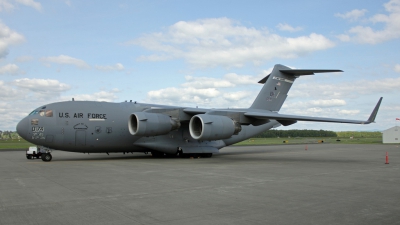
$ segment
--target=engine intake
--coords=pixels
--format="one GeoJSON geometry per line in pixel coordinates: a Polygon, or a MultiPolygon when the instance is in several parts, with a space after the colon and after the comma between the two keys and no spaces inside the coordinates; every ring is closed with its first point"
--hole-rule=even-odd
{"type": "Polygon", "coordinates": [[[238,134],[241,130],[241,125],[237,122],[233,121],[230,117],[214,115],[203,114],[199,114],[201,115],[196,115],[191,118],[189,125],[189,130],[190,134],[194,139],[199,140],[216,140],[225,139],[230,137],[235,134],[238,134]]]}
{"type": "Polygon", "coordinates": [[[152,136],[163,135],[168,133],[172,130],[178,129],[181,125],[179,120],[172,118],[169,116],[164,114],[156,113],[137,112],[130,115],[128,125],[131,135],[140,136],[152,136]]]}

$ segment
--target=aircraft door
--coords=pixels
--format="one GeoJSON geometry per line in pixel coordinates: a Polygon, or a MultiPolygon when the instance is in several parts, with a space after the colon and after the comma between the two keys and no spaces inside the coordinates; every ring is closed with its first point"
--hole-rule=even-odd
{"type": "Polygon", "coordinates": [[[75,145],[78,146],[86,146],[86,130],[76,130],[75,139],[75,145]]]}

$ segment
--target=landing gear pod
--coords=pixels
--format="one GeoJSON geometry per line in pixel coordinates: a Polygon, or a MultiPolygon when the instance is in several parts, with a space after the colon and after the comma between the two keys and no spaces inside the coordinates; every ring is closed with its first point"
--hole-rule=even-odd
{"type": "Polygon", "coordinates": [[[237,122],[233,121],[231,118],[224,116],[211,115],[205,114],[196,115],[191,118],[189,125],[189,130],[192,137],[197,140],[219,140],[228,138],[235,134],[238,134],[241,130],[241,125],[237,122]]]}
{"type": "Polygon", "coordinates": [[[180,122],[176,119],[172,118],[168,115],[157,113],[152,113],[138,112],[131,114],[129,119],[128,126],[131,134],[137,136],[152,136],[163,135],[168,133],[172,130],[178,129],[180,126],[180,122]]]}

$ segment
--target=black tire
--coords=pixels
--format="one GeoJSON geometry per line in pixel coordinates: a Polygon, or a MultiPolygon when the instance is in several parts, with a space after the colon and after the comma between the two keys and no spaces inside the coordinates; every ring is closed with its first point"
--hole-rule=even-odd
{"type": "Polygon", "coordinates": [[[151,152],[152,156],[153,157],[158,158],[162,158],[166,155],[165,154],[160,152],[155,151],[151,152]]]}
{"type": "Polygon", "coordinates": [[[32,155],[26,155],[27,160],[28,159],[32,159],[32,155]]]}
{"type": "Polygon", "coordinates": [[[42,157],[41,157],[43,161],[48,162],[52,160],[52,155],[49,153],[45,153],[47,154],[42,154],[42,157]]]}
{"type": "Polygon", "coordinates": [[[204,158],[211,158],[213,154],[211,153],[203,153],[202,156],[204,158]]]}
{"type": "Polygon", "coordinates": [[[189,158],[190,156],[190,154],[183,153],[181,150],[179,153],[179,157],[182,158],[189,158]]]}

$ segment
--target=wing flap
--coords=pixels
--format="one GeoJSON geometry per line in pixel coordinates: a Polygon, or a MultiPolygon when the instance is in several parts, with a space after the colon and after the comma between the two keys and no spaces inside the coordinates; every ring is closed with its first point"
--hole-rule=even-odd
{"type": "Polygon", "coordinates": [[[185,111],[183,112],[193,115],[200,114],[204,114],[212,110],[208,109],[200,108],[186,108],[182,110],[185,111]]]}
{"type": "Polygon", "coordinates": [[[367,121],[357,120],[353,120],[334,118],[317,117],[303,116],[291,115],[275,113],[276,112],[247,112],[243,115],[250,117],[252,117],[258,119],[264,119],[285,120],[294,120],[303,121],[324,122],[342,123],[361,124],[369,124],[375,121],[376,116],[383,98],[381,97],[375,107],[367,121]]]}

